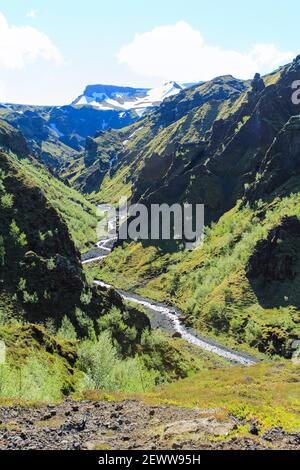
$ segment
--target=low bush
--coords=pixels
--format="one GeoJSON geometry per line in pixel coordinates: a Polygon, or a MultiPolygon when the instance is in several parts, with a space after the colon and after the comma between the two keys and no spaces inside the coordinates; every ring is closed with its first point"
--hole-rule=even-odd
{"type": "Polygon", "coordinates": [[[137,357],[122,359],[117,349],[114,345],[111,336],[109,332],[105,332],[100,335],[97,341],[86,341],[81,344],[79,350],[79,357],[77,365],[86,375],[82,383],[82,389],[99,390],[103,389],[111,391],[133,392],[144,391],[154,386],[156,374],[152,371],[147,370],[141,358],[137,357]]]}
{"type": "Polygon", "coordinates": [[[61,366],[58,360],[53,359],[52,363],[35,355],[28,357],[25,363],[19,366],[6,364],[0,366],[0,397],[7,398],[13,398],[25,400],[41,400],[45,401],[50,400],[59,400],[70,391],[67,387],[61,366]]]}

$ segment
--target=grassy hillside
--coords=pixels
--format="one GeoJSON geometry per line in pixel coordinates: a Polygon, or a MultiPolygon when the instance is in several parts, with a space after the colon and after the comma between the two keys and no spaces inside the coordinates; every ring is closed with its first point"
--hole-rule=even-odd
{"type": "MultiPolygon", "coordinates": [[[[95,206],[87,202],[85,198],[77,192],[64,184],[47,171],[44,165],[40,164],[37,159],[31,156],[28,144],[22,133],[3,120],[0,120],[0,147],[7,153],[11,153],[10,164],[34,186],[39,187],[51,204],[60,214],[66,223],[77,248],[82,251],[96,242],[96,230],[97,222],[95,206]]],[[[5,159],[4,153],[2,153],[1,159],[5,159]]]]}
{"type": "Polygon", "coordinates": [[[85,242],[89,233],[82,232],[94,218],[88,218],[81,205],[91,208],[83,203],[83,198],[28,162],[23,160],[19,160],[12,154],[0,152],[0,235],[0,274],[1,280],[0,303],[1,321],[6,324],[14,319],[24,322],[44,324],[51,323],[57,331],[66,316],[81,337],[98,333],[101,326],[97,323],[101,315],[107,314],[114,305],[118,309],[121,322],[123,312],[128,316],[124,320],[124,331],[118,330],[118,321],[112,330],[117,340],[123,341],[125,350],[132,340],[126,338],[126,330],[134,324],[136,329],[132,341],[140,338],[143,328],[148,325],[146,317],[126,309],[119,297],[113,293],[100,292],[97,288],[88,282],[82,270],[80,254],[71,237],[72,232],[79,242],[85,242]],[[69,221],[70,230],[64,219],[69,221]]]}
{"type": "Polygon", "coordinates": [[[187,316],[185,320],[199,331],[230,338],[237,343],[243,343],[270,354],[290,355],[293,340],[300,338],[299,322],[300,296],[299,281],[299,248],[300,234],[299,229],[290,232],[289,223],[285,231],[282,221],[285,217],[300,219],[300,198],[299,191],[290,196],[278,198],[270,203],[259,202],[256,207],[244,206],[240,204],[226,214],[211,228],[207,228],[205,240],[202,246],[191,252],[165,253],[155,246],[145,247],[140,243],[133,243],[124,247],[117,247],[108,258],[90,268],[94,276],[111,283],[117,287],[136,291],[152,298],[163,301],[167,299],[180,307],[187,316]],[[270,234],[279,229],[275,244],[271,244],[266,259],[262,262],[265,267],[270,256],[270,273],[262,270],[253,277],[250,269],[255,260],[255,253],[258,253],[258,264],[265,256],[257,250],[262,240],[270,240],[270,234]]]}
{"type": "Polygon", "coordinates": [[[92,246],[97,240],[96,228],[98,221],[96,214],[96,206],[90,203],[79,193],[75,190],[67,186],[62,182],[52,176],[43,166],[38,164],[31,160],[23,160],[19,164],[19,169],[23,168],[34,185],[40,188],[45,194],[50,203],[58,212],[66,223],[77,248],[81,251],[83,251],[92,246]]]}
{"type": "Polygon", "coordinates": [[[300,428],[299,411],[299,366],[293,365],[287,362],[276,363],[278,364],[262,363],[251,367],[246,370],[242,368],[233,368],[229,370],[212,370],[203,375],[198,375],[161,388],[147,395],[146,400],[156,404],[173,404],[207,410],[207,415],[224,417],[228,414],[235,416],[240,422],[238,428],[229,439],[236,435],[249,436],[249,424],[255,422],[259,433],[263,433],[270,428],[279,426],[290,432],[299,432],[300,428]]]}
{"type": "Polygon", "coordinates": [[[53,337],[40,326],[29,324],[25,325],[14,325],[0,326],[0,339],[5,342],[7,350],[5,366],[0,365],[0,398],[10,398],[21,400],[27,399],[36,400],[58,400],[75,391],[82,377],[82,373],[74,368],[77,356],[75,343],[65,340],[53,337]]]}

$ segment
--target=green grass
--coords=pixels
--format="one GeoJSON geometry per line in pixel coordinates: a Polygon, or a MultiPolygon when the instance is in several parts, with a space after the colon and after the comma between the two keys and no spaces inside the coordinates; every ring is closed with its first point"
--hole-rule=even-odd
{"type": "Polygon", "coordinates": [[[220,408],[240,419],[249,422],[256,420],[262,432],[273,427],[280,426],[290,432],[300,432],[300,367],[287,362],[278,363],[261,363],[249,368],[236,367],[228,369],[218,369],[209,371],[159,388],[143,396],[136,397],[154,404],[171,404],[206,410],[220,408]]]}
{"type": "Polygon", "coordinates": [[[6,357],[6,363],[0,366],[0,398],[27,400],[42,400],[46,401],[59,400],[74,391],[79,385],[82,375],[74,366],[77,356],[75,343],[56,338],[48,334],[44,328],[34,325],[13,324],[0,327],[0,339],[5,343],[7,352],[6,357]]]}

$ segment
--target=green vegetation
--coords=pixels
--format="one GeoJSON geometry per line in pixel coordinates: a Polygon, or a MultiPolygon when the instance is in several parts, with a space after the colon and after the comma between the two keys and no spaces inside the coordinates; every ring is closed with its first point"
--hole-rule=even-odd
{"type": "Polygon", "coordinates": [[[268,284],[250,282],[246,274],[247,265],[258,241],[266,239],[270,230],[279,225],[285,216],[297,216],[300,220],[300,195],[296,193],[288,197],[278,198],[270,204],[258,203],[256,208],[238,205],[211,227],[206,229],[206,236],[203,245],[192,252],[164,253],[154,246],[145,248],[139,243],[133,243],[122,248],[116,248],[111,255],[102,262],[93,264],[89,267],[94,277],[104,280],[119,288],[134,290],[156,300],[168,299],[180,307],[188,316],[188,322],[201,331],[218,336],[221,340],[229,337],[233,344],[243,345],[271,355],[277,354],[287,356],[291,354],[290,347],[293,339],[300,337],[299,324],[300,290],[298,273],[294,280],[269,280],[268,284]],[[256,216],[263,210],[266,217],[262,220],[256,216]]]}
{"type": "Polygon", "coordinates": [[[74,391],[81,380],[82,374],[74,368],[77,355],[74,343],[56,338],[48,334],[44,328],[34,325],[11,324],[0,327],[0,340],[4,341],[7,351],[7,356],[5,364],[0,365],[0,397],[9,398],[15,398],[23,400],[58,400],[74,391]]]}
{"type": "Polygon", "coordinates": [[[25,171],[32,184],[38,187],[43,191],[49,202],[59,213],[66,223],[77,248],[83,251],[94,244],[96,241],[96,229],[98,221],[96,214],[96,206],[86,201],[84,197],[74,189],[68,187],[63,183],[49,174],[43,167],[29,160],[23,160],[17,164],[20,171],[25,171]]]}
{"type": "Polygon", "coordinates": [[[137,333],[135,327],[129,329],[117,310],[114,308],[99,321],[102,331],[99,336],[95,335],[91,339],[81,342],[79,346],[79,359],[76,366],[86,374],[83,387],[87,389],[101,389],[113,391],[140,391],[152,388],[157,384],[170,382],[190,375],[200,370],[210,367],[223,367],[229,365],[224,361],[217,359],[212,355],[201,351],[197,348],[186,344],[185,341],[172,339],[158,330],[152,331],[148,328],[144,329],[140,340],[136,339],[137,333]]]}
{"type": "Polygon", "coordinates": [[[0,397],[5,398],[13,398],[21,400],[46,401],[50,401],[59,400],[70,392],[65,383],[64,372],[61,368],[60,360],[55,360],[51,363],[41,359],[37,355],[33,355],[27,359],[26,363],[19,366],[21,367],[0,365],[0,397]]]}
{"type": "Polygon", "coordinates": [[[0,397],[13,398],[25,400],[59,400],[72,393],[80,393],[86,390],[92,390],[132,392],[141,392],[151,389],[156,385],[165,383],[193,375],[200,370],[205,371],[216,366],[223,367],[222,361],[217,360],[211,355],[204,353],[180,340],[172,340],[160,332],[145,329],[141,339],[134,352],[124,352],[124,345],[115,339],[116,334],[115,329],[106,329],[97,337],[94,332],[91,337],[80,341],[76,340],[76,333],[68,319],[64,318],[58,331],[48,322],[45,328],[35,325],[10,324],[0,327],[0,338],[7,346],[7,362],[0,366],[0,397]]]}
{"type": "MultiPolygon", "coordinates": [[[[300,71],[296,62],[263,79],[257,76],[251,84],[226,76],[192,88],[162,103],[160,107],[132,125],[119,131],[98,132],[93,138],[88,138],[85,153],[72,152],[51,130],[46,139],[39,136],[29,140],[30,146],[40,158],[31,157],[25,139],[8,124],[0,125],[0,146],[6,150],[0,154],[0,338],[7,346],[7,363],[0,366],[0,397],[21,400],[60,400],[73,393],[76,397],[104,395],[134,397],[156,403],[171,404],[204,409],[218,409],[217,413],[237,416],[243,423],[236,432],[242,434],[249,422],[256,421],[262,431],[278,425],[290,431],[299,431],[299,367],[294,349],[300,337],[300,262],[299,121],[290,102],[290,84],[300,71]],[[176,252],[165,246],[134,242],[119,246],[104,260],[86,265],[82,270],[79,251],[84,252],[95,242],[97,221],[94,204],[99,201],[115,204],[122,194],[144,202],[203,202],[206,207],[205,241],[193,251],[183,251],[179,243],[176,252]],[[147,297],[177,305],[183,311],[183,320],[189,326],[226,344],[268,360],[249,368],[232,367],[226,362],[183,341],[150,329],[150,323],[143,309],[123,302],[117,292],[92,285],[92,278],[99,278],[119,288],[135,291],[147,297]],[[48,165],[85,197],[49,173],[41,163],[48,165]]],[[[60,110],[44,109],[39,117],[47,123],[53,110],[60,117],[60,110]]],[[[76,145],[81,139],[71,134],[69,144],[76,145]]]]}
{"type": "Polygon", "coordinates": [[[130,358],[122,359],[112,341],[109,332],[103,332],[96,342],[87,341],[82,343],[79,349],[78,367],[86,374],[82,384],[82,387],[88,390],[100,390],[132,392],[144,391],[154,386],[157,372],[146,369],[142,359],[137,356],[130,358]]]}
{"type": "MultiPolygon", "coordinates": [[[[44,194],[35,183],[26,170],[26,165],[13,156],[6,153],[0,153],[0,197],[1,209],[0,216],[2,265],[0,269],[2,286],[0,302],[7,318],[25,318],[36,322],[43,321],[43,315],[51,316],[51,303],[52,309],[56,309],[59,317],[59,308],[54,298],[65,289],[59,280],[64,276],[77,281],[79,291],[75,295],[80,297],[80,292],[83,288],[83,277],[81,273],[76,251],[73,243],[70,239],[68,230],[64,221],[49,203],[44,194]]],[[[71,300],[70,293],[64,299],[64,309],[70,307],[75,298],[71,300]]],[[[51,189],[51,179],[45,175],[45,180],[51,189]]]]}
{"type": "MultiPolygon", "coordinates": [[[[237,367],[224,370],[217,369],[208,371],[204,374],[199,374],[195,376],[160,388],[155,391],[138,397],[148,402],[158,404],[170,404],[198,408],[203,410],[222,409],[241,420],[245,420],[245,424],[256,421],[262,433],[268,429],[279,426],[290,432],[300,432],[299,412],[300,408],[299,391],[299,367],[286,362],[278,363],[261,363],[246,369],[237,367]]],[[[245,433],[245,428],[241,426],[239,433],[245,433]]]]}

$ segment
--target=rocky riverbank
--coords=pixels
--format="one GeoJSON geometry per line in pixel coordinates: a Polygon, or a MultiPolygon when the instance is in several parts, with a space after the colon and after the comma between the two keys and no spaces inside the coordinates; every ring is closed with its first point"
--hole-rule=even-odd
{"type": "Polygon", "coordinates": [[[247,423],[248,431],[245,437],[235,437],[235,432],[242,423],[232,416],[228,416],[221,410],[198,410],[186,409],[170,406],[151,406],[138,401],[111,402],[105,401],[76,401],[68,400],[61,404],[26,407],[13,406],[0,408],[0,450],[10,449],[17,450],[56,450],[120,450],[139,449],[146,450],[181,449],[194,450],[217,449],[242,449],[246,450],[267,449],[300,449],[300,433],[289,434],[278,428],[273,429],[262,435],[255,423],[247,423]]]}

